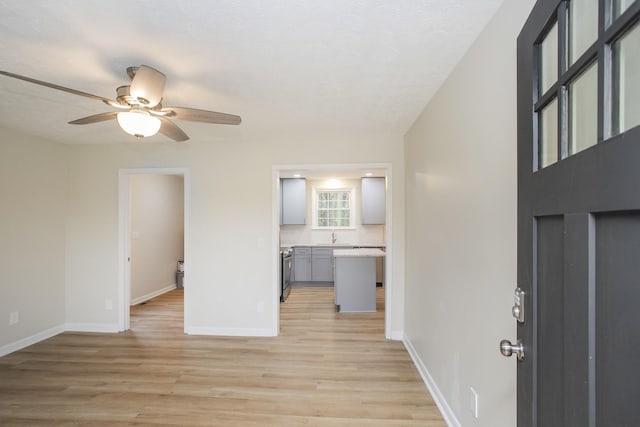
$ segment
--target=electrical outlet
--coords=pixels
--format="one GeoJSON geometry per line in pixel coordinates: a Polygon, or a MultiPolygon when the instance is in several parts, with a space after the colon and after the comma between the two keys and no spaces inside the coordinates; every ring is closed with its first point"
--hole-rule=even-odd
{"type": "Polygon", "coordinates": [[[113,304],[111,299],[106,299],[105,302],[105,310],[113,310],[113,304]]]}
{"type": "Polygon", "coordinates": [[[472,388],[474,387],[470,387],[470,393],[469,408],[475,418],[478,418],[478,396],[477,392],[472,388]]]}
{"type": "Polygon", "coordinates": [[[14,325],[18,323],[19,321],[19,312],[17,311],[13,311],[15,312],[11,312],[9,318],[9,323],[10,325],[14,325]]]}

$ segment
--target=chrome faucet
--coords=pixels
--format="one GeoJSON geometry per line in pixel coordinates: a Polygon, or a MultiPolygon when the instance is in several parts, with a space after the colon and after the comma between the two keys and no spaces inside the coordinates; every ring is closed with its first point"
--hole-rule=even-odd
{"type": "Polygon", "coordinates": [[[337,240],[337,236],[335,230],[332,230],[331,239],[331,243],[334,244],[335,244],[337,240]]]}

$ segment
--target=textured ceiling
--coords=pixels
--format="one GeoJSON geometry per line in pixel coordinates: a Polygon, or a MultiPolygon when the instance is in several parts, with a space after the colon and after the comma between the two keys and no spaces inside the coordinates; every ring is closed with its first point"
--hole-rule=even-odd
{"type": "MultiPolygon", "coordinates": [[[[0,0],[0,69],[114,99],[116,87],[127,83],[126,66],[145,64],[156,68],[168,75],[163,104],[207,109],[241,115],[244,122],[238,127],[177,122],[194,140],[296,132],[404,134],[503,0],[190,0],[178,1],[0,0]]],[[[104,143],[129,141],[134,138],[123,133],[114,121],[84,126],[67,125],[68,121],[111,109],[99,102],[0,76],[0,127],[17,129],[63,143],[104,143]]],[[[160,134],[148,139],[160,142],[171,141],[160,134]]]]}

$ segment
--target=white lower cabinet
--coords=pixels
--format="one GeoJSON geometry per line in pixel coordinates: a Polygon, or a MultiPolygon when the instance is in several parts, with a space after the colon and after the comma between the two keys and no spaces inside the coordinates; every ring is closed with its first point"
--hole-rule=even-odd
{"type": "MultiPolygon", "coordinates": [[[[335,259],[333,256],[334,247],[308,246],[295,246],[293,254],[293,265],[292,282],[303,282],[330,283],[335,281],[335,259]]],[[[384,282],[384,257],[374,257],[374,281],[381,284],[384,282]]],[[[384,247],[379,248],[384,251],[384,247]]],[[[344,249],[348,247],[340,247],[344,249]]]]}
{"type": "Polygon", "coordinates": [[[333,282],[333,249],[328,247],[300,247],[296,246],[294,249],[294,282],[333,282]]]}
{"type": "Polygon", "coordinates": [[[333,282],[333,248],[315,247],[312,248],[311,263],[312,264],[311,271],[311,281],[318,282],[333,282]]]}
{"type": "Polygon", "coordinates": [[[298,282],[305,282],[311,280],[311,248],[305,247],[295,247],[293,257],[294,279],[293,281],[298,282]]]}

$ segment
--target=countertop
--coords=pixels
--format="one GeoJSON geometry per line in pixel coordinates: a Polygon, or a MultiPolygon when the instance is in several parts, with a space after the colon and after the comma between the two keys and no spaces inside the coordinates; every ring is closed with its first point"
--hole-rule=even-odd
{"type": "Polygon", "coordinates": [[[379,249],[373,248],[360,248],[356,249],[333,249],[333,257],[385,257],[385,252],[379,249]]]}
{"type": "Polygon", "coordinates": [[[306,247],[319,247],[342,248],[384,248],[387,246],[383,243],[346,243],[339,242],[335,243],[316,243],[294,244],[282,244],[280,248],[306,247]]]}

